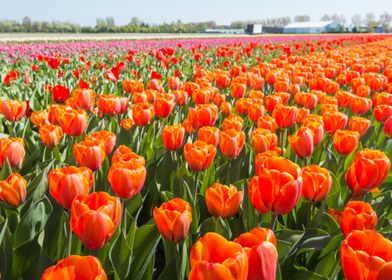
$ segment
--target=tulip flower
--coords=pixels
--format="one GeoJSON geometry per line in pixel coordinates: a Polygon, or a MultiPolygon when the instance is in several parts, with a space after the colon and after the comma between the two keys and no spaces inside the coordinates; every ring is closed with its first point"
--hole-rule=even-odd
{"type": "Polygon", "coordinates": [[[184,138],[185,134],[185,129],[180,125],[174,125],[172,126],[165,126],[162,130],[162,141],[167,150],[172,151],[174,151],[180,149],[183,143],[184,138]]]}
{"type": "Polygon", "coordinates": [[[182,90],[174,90],[173,93],[175,97],[175,101],[178,106],[182,106],[186,104],[188,99],[188,93],[186,91],[182,90]]]}
{"type": "Polygon", "coordinates": [[[248,258],[246,253],[242,246],[234,242],[227,241],[225,238],[217,233],[209,232],[200,238],[192,247],[190,255],[190,263],[191,269],[188,280],[210,279],[223,280],[227,279],[246,280],[248,272],[248,258]]]}
{"type": "Polygon", "coordinates": [[[346,174],[346,183],[353,193],[354,196],[360,195],[363,191],[369,191],[378,187],[384,180],[387,176],[389,172],[391,163],[388,157],[382,151],[367,149],[358,152],[355,157],[346,174]]]}
{"type": "Polygon", "coordinates": [[[35,111],[37,112],[32,112],[31,117],[30,115],[30,120],[37,128],[41,127],[41,126],[46,124],[50,124],[49,120],[48,119],[48,112],[46,111],[35,111]]]}
{"type": "Polygon", "coordinates": [[[191,121],[193,128],[197,129],[203,126],[213,126],[215,123],[217,119],[218,115],[218,108],[216,105],[212,104],[201,104],[194,108],[190,108],[188,115],[188,119],[191,121]]]}
{"type": "Polygon", "coordinates": [[[277,147],[278,138],[277,135],[269,130],[261,128],[258,128],[252,131],[252,142],[254,149],[255,153],[263,153],[267,151],[268,150],[275,150],[277,147]]]}
{"type": "Polygon", "coordinates": [[[80,88],[73,90],[72,97],[76,104],[79,109],[87,110],[90,111],[94,108],[94,104],[96,97],[96,93],[94,90],[90,89],[78,89],[80,88]]]}
{"type": "Polygon", "coordinates": [[[71,208],[71,204],[74,198],[80,195],[87,195],[91,189],[94,181],[93,174],[89,168],[85,167],[79,167],[69,166],[58,169],[51,170],[48,175],[49,189],[50,193],[55,200],[63,207],[67,209],[71,208]]]}
{"type": "Polygon", "coordinates": [[[371,106],[372,106],[372,100],[368,98],[356,96],[354,96],[351,101],[350,104],[351,111],[357,114],[365,114],[369,111],[371,106]]]}
{"type": "Polygon", "coordinates": [[[262,165],[258,168],[257,172],[258,176],[253,177],[250,182],[248,187],[249,195],[252,204],[260,213],[265,214],[271,211],[279,215],[289,213],[295,206],[298,202],[302,192],[302,187],[303,183],[301,173],[299,166],[287,159],[275,156],[270,156],[265,159],[262,165]]]}
{"type": "Polygon", "coordinates": [[[120,145],[115,151],[113,154],[112,159],[112,164],[119,163],[133,163],[137,165],[140,165],[145,166],[145,160],[143,156],[138,155],[131,150],[131,149],[124,145],[120,145]]]}
{"type": "Polygon", "coordinates": [[[39,133],[42,143],[46,146],[50,148],[52,148],[58,145],[61,140],[63,136],[63,132],[61,128],[61,127],[55,125],[48,124],[41,126],[39,129],[39,133]]]}
{"type": "Polygon", "coordinates": [[[113,94],[106,95],[102,94],[98,96],[97,104],[99,111],[106,115],[108,115],[113,116],[118,114],[122,114],[127,110],[129,105],[129,101],[127,97],[119,97],[113,94]]]}
{"type": "Polygon", "coordinates": [[[243,191],[238,191],[236,187],[232,185],[228,186],[216,183],[210,187],[206,189],[205,199],[208,211],[212,216],[225,218],[229,218],[235,215],[238,211],[242,201],[243,197],[243,191]]]}
{"type": "Polygon", "coordinates": [[[175,90],[180,90],[182,87],[182,83],[178,77],[173,76],[169,78],[168,81],[169,88],[174,91],[175,90]]]}
{"type": "Polygon", "coordinates": [[[247,110],[247,114],[250,120],[254,122],[257,122],[258,119],[264,115],[264,107],[262,104],[262,102],[251,102],[247,110]]]}
{"type": "Polygon", "coordinates": [[[90,256],[79,256],[73,255],[61,260],[57,264],[50,267],[45,270],[40,280],[76,280],[80,279],[87,280],[106,280],[107,278],[105,271],[104,271],[100,262],[96,257],[90,256]]]}
{"type": "Polygon", "coordinates": [[[114,191],[120,198],[125,199],[129,199],[138,194],[143,186],[146,178],[146,169],[144,165],[140,165],[138,162],[134,161],[128,162],[119,162],[112,164],[108,174],[108,179],[111,186],[114,191]]]}
{"type": "Polygon", "coordinates": [[[342,213],[340,222],[342,231],[345,236],[354,230],[372,230],[376,227],[377,221],[377,215],[373,209],[372,209],[371,205],[365,202],[361,201],[349,201],[346,205],[342,213]]]}
{"type": "Polygon", "coordinates": [[[334,134],[337,129],[344,129],[347,123],[347,117],[348,116],[343,113],[339,112],[326,112],[323,116],[323,122],[325,130],[326,133],[330,134],[334,134]]]}
{"type": "Polygon", "coordinates": [[[278,127],[274,118],[270,116],[266,115],[262,116],[263,117],[258,118],[257,123],[257,128],[262,128],[270,130],[271,132],[275,132],[277,128],[278,127]]]}
{"type": "Polygon", "coordinates": [[[189,203],[179,198],[175,198],[171,200],[163,203],[159,208],[157,207],[154,208],[153,213],[154,220],[157,227],[162,236],[167,240],[175,243],[183,241],[187,235],[189,230],[190,225],[192,221],[192,211],[191,207],[189,203]]]}
{"type": "Polygon", "coordinates": [[[383,122],[387,119],[392,116],[392,105],[381,104],[383,105],[378,105],[374,107],[374,113],[375,119],[379,122],[383,122]]]}
{"type": "Polygon", "coordinates": [[[23,116],[25,116],[27,108],[27,104],[25,101],[15,100],[1,100],[0,103],[0,113],[4,116],[6,120],[13,122],[20,120],[23,116]]]}
{"type": "Polygon", "coordinates": [[[23,139],[19,138],[0,138],[0,169],[4,166],[6,158],[7,158],[12,168],[15,167],[20,168],[21,170],[25,155],[24,143],[23,139]]]}
{"type": "Polygon", "coordinates": [[[356,116],[352,116],[349,121],[349,128],[351,131],[355,131],[359,133],[361,138],[368,130],[369,128],[371,123],[369,119],[361,117],[356,116]]]}
{"type": "Polygon", "coordinates": [[[136,125],[141,126],[146,126],[153,119],[154,115],[154,109],[152,105],[148,103],[137,103],[139,104],[135,104],[132,108],[132,113],[133,119],[136,125]]]}
{"type": "Polygon", "coordinates": [[[389,117],[384,123],[384,133],[387,137],[391,138],[392,136],[392,117],[389,117]]]}
{"type": "Polygon", "coordinates": [[[364,231],[354,231],[348,234],[342,244],[340,250],[343,271],[344,275],[347,280],[369,280],[373,279],[377,280],[386,279],[390,279],[390,273],[387,278],[381,278],[386,276],[384,274],[389,267],[392,260],[392,242],[385,238],[380,234],[371,230],[366,230],[364,231]]]}
{"type": "Polygon", "coordinates": [[[102,247],[110,238],[118,226],[120,219],[122,210],[120,201],[116,198],[111,196],[107,193],[103,192],[96,192],[83,196],[78,196],[72,201],[70,225],[72,230],[80,239],[85,247],[91,250],[96,250],[102,247]]]}
{"type": "Polygon", "coordinates": [[[159,96],[155,99],[154,104],[154,111],[157,117],[162,118],[166,118],[170,115],[174,108],[175,102],[175,96],[172,94],[159,94],[159,96]]]}
{"type": "Polygon", "coordinates": [[[297,118],[297,107],[293,107],[281,105],[274,107],[273,113],[273,117],[274,117],[279,128],[289,128],[293,126],[297,118]]]}
{"type": "Polygon", "coordinates": [[[318,122],[310,120],[311,121],[306,120],[304,123],[304,127],[306,127],[310,129],[312,133],[314,147],[317,147],[321,142],[324,136],[324,128],[322,124],[318,122]]]}
{"type": "Polygon", "coordinates": [[[274,109],[279,105],[282,105],[282,98],[280,96],[276,95],[267,95],[265,98],[265,106],[266,110],[270,113],[273,113],[274,109]]]}
{"type": "Polygon", "coordinates": [[[302,177],[303,181],[302,196],[306,199],[315,202],[319,202],[326,198],[330,190],[332,183],[332,178],[328,170],[317,165],[311,165],[309,166],[305,166],[302,170],[302,177]]]}
{"type": "Polygon", "coordinates": [[[310,114],[310,113],[309,109],[303,108],[299,108],[298,110],[296,122],[299,123],[304,123],[304,122],[308,117],[310,114]]]}
{"type": "Polygon", "coordinates": [[[360,136],[358,132],[349,130],[343,130],[339,129],[334,133],[333,140],[334,147],[340,154],[345,155],[347,155],[354,151],[357,148],[360,136]]]}
{"type": "Polygon", "coordinates": [[[64,103],[68,98],[70,94],[70,93],[69,89],[65,86],[61,85],[57,85],[52,88],[52,98],[54,102],[59,102],[64,103]]]}
{"type": "MultiPolygon", "coordinates": [[[[81,135],[84,131],[87,125],[87,121],[88,117],[85,111],[67,108],[63,110],[55,110],[55,113],[58,121],[64,133],[65,133],[70,136],[76,137],[81,135]]],[[[54,124],[54,122],[50,123],[54,124]]]]}
{"type": "Polygon", "coordinates": [[[185,144],[184,149],[184,155],[189,165],[192,170],[198,172],[206,170],[214,160],[216,154],[216,150],[215,146],[207,144],[202,141],[198,140],[193,143],[189,143],[185,144]]]}
{"type": "Polygon", "coordinates": [[[229,129],[231,130],[221,131],[219,137],[219,144],[221,152],[228,158],[230,159],[235,158],[237,158],[241,152],[245,143],[245,133],[242,131],[237,131],[233,129],[229,129]]]}
{"type": "Polygon", "coordinates": [[[90,135],[86,135],[85,140],[97,140],[101,141],[104,145],[106,155],[109,155],[112,151],[115,145],[116,141],[116,136],[114,133],[104,130],[100,131],[98,131],[93,133],[90,135]]]}
{"type": "Polygon", "coordinates": [[[276,277],[276,272],[278,255],[276,247],[276,238],[272,230],[264,228],[259,227],[253,229],[249,232],[242,234],[233,241],[242,246],[245,250],[247,254],[248,258],[249,266],[247,280],[274,280],[276,277]]]}
{"type": "Polygon", "coordinates": [[[239,116],[235,114],[231,114],[223,120],[222,125],[222,130],[225,131],[230,129],[234,129],[238,131],[241,131],[243,126],[243,119],[239,116]]]}
{"type": "Polygon", "coordinates": [[[219,130],[217,127],[209,126],[202,126],[198,131],[198,140],[204,141],[205,143],[213,145],[216,147],[219,143],[219,130]]]}
{"type": "Polygon", "coordinates": [[[99,140],[86,140],[75,144],[73,148],[75,158],[79,165],[87,167],[94,171],[98,170],[101,166],[106,157],[105,146],[103,142],[99,140]]]}
{"type": "Polygon", "coordinates": [[[313,153],[314,147],[314,143],[312,130],[309,128],[305,126],[304,126],[297,130],[297,132],[293,135],[289,135],[288,140],[292,148],[297,155],[304,158],[309,156],[313,153]]]}
{"type": "Polygon", "coordinates": [[[23,203],[25,201],[26,197],[26,190],[27,182],[22,176],[17,173],[11,173],[6,180],[2,181],[0,181],[0,200],[5,202],[12,206],[17,207],[23,203]]]}

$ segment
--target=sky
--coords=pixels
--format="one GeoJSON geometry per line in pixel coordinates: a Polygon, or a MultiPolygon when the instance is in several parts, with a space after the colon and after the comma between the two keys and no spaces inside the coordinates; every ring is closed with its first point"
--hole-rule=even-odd
{"type": "Polygon", "coordinates": [[[367,13],[372,12],[378,15],[385,11],[392,13],[392,0],[270,0],[137,0],[14,0],[0,0],[0,19],[12,19],[21,21],[24,16],[28,16],[33,20],[44,20],[49,21],[56,20],[77,23],[83,26],[95,26],[97,17],[105,18],[109,16],[114,18],[116,25],[124,25],[130,22],[131,18],[135,16],[148,23],[156,24],[178,20],[185,22],[207,21],[212,20],[219,24],[229,24],[233,21],[242,20],[253,20],[284,16],[293,17],[300,14],[308,14],[313,21],[319,21],[324,14],[344,14],[349,24],[353,15],[358,13],[364,17],[367,13]]]}

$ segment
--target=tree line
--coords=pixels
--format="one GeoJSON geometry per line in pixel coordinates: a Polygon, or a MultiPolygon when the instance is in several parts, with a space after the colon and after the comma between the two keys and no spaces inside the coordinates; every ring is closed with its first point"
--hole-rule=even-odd
{"type": "MultiPolygon", "coordinates": [[[[292,18],[290,17],[278,17],[259,20],[237,21],[225,26],[218,25],[213,21],[185,23],[179,20],[170,23],[156,24],[150,24],[145,22],[137,17],[133,17],[128,24],[120,26],[116,25],[113,17],[101,18],[97,18],[95,26],[83,26],[74,23],[57,21],[33,21],[27,16],[23,18],[21,22],[14,20],[0,20],[0,32],[5,33],[24,32],[28,33],[32,32],[53,33],[199,33],[209,29],[213,29],[220,28],[225,29],[229,28],[242,29],[246,28],[246,24],[254,24],[259,23],[264,26],[281,28],[293,22],[303,22],[310,21],[310,15],[298,15],[292,18]]],[[[386,31],[391,31],[392,14],[385,12],[378,17],[373,13],[368,13],[363,18],[360,14],[354,15],[351,19],[351,23],[348,22],[344,15],[332,14],[334,15],[325,15],[319,20],[331,20],[339,23],[342,27],[342,31],[365,32],[374,32],[376,27],[381,27],[386,31]]]]}

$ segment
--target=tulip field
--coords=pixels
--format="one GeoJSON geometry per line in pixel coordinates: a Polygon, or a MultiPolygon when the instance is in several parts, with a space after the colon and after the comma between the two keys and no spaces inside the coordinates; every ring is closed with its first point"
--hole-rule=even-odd
{"type": "Polygon", "coordinates": [[[348,35],[337,35],[137,40],[60,42],[0,43],[0,279],[87,280],[159,279],[224,280],[232,279],[293,280],[383,280],[392,279],[392,174],[390,170],[392,155],[392,36],[368,34],[348,35]]]}

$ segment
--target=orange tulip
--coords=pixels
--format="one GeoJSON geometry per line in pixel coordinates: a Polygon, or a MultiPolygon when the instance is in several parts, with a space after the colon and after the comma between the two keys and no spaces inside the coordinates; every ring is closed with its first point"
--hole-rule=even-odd
{"type": "Polygon", "coordinates": [[[273,111],[273,116],[275,119],[278,126],[278,127],[283,128],[289,128],[293,126],[296,120],[297,116],[297,107],[293,107],[280,105],[278,107],[277,105],[273,111]]]}
{"type": "Polygon", "coordinates": [[[354,95],[347,91],[337,91],[335,95],[338,101],[338,106],[341,107],[346,107],[350,104],[351,100],[352,99],[354,95]]]}
{"type": "Polygon", "coordinates": [[[376,120],[380,122],[384,122],[387,119],[392,116],[392,105],[378,105],[374,107],[374,115],[376,120]]]}
{"type": "Polygon", "coordinates": [[[170,89],[174,91],[175,90],[179,90],[181,89],[183,84],[182,83],[178,77],[173,76],[168,79],[168,85],[170,89]]]}
{"type": "Polygon", "coordinates": [[[27,104],[25,101],[15,100],[1,100],[0,103],[0,113],[4,115],[5,119],[9,121],[14,122],[20,120],[26,113],[27,108],[27,104]]]}
{"type": "Polygon", "coordinates": [[[205,143],[213,145],[216,147],[219,143],[219,130],[217,127],[209,126],[202,126],[198,131],[198,140],[204,141],[205,143]]]}
{"type": "Polygon", "coordinates": [[[188,93],[186,91],[182,90],[174,90],[173,93],[175,97],[175,101],[178,106],[182,106],[186,104],[187,102],[188,97],[188,93]]]}
{"type": "Polygon", "coordinates": [[[289,213],[295,206],[298,202],[301,195],[303,183],[299,166],[287,159],[275,156],[270,156],[265,158],[263,164],[261,164],[257,171],[258,176],[253,177],[250,182],[248,187],[250,199],[257,211],[264,214],[271,211],[279,215],[289,213]]]}
{"type": "Polygon", "coordinates": [[[312,132],[313,137],[313,141],[314,147],[318,146],[321,142],[323,138],[324,134],[324,128],[322,124],[319,123],[321,122],[311,121],[305,121],[304,126],[308,127],[312,132]]]}
{"type": "Polygon", "coordinates": [[[351,111],[357,114],[366,114],[369,110],[372,104],[372,100],[368,98],[356,96],[354,96],[351,101],[350,104],[351,111]]]}
{"type": "Polygon", "coordinates": [[[198,140],[193,143],[189,143],[185,144],[184,149],[184,155],[189,165],[192,170],[197,172],[202,171],[206,169],[210,166],[213,161],[216,154],[216,150],[215,146],[207,144],[202,141],[198,140]]]}
{"type": "Polygon", "coordinates": [[[258,128],[262,128],[270,130],[271,132],[275,132],[277,128],[278,127],[274,118],[270,116],[266,115],[265,115],[261,117],[257,120],[257,126],[258,128]]]}
{"type": "Polygon", "coordinates": [[[94,171],[98,170],[101,166],[106,157],[105,147],[103,142],[99,140],[86,140],[75,144],[73,148],[75,158],[79,165],[87,167],[94,171]]]}
{"type": "Polygon", "coordinates": [[[152,105],[148,103],[137,103],[139,104],[135,104],[132,108],[132,113],[133,119],[136,125],[141,126],[146,126],[153,119],[154,115],[154,109],[152,105]]]}
{"type": "Polygon", "coordinates": [[[144,184],[146,177],[146,169],[144,165],[140,165],[137,161],[132,161],[128,162],[119,162],[112,164],[108,174],[108,179],[111,186],[114,191],[120,198],[125,199],[129,199],[138,194],[141,190],[144,184]]]}
{"type": "Polygon", "coordinates": [[[247,280],[271,280],[275,279],[276,275],[276,271],[278,255],[276,247],[276,238],[272,230],[264,228],[258,227],[253,229],[249,232],[242,234],[233,241],[242,246],[245,250],[247,254],[249,262],[249,266],[247,280]]]}
{"type": "Polygon", "coordinates": [[[345,236],[354,230],[372,230],[376,227],[377,223],[377,215],[372,208],[370,204],[362,201],[351,201],[346,204],[344,211],[342,213],[340,222],[342,231],[345,236]]]}
{"type": "Polygon", "coordinates": [[[221,152],[227,157],[231,159],[232,158],[237,158],[241,152],[245,143],[245,133],[242,131],[237,131],[234,129],[229,129],[231,130],[221,131],[219,135],[219,144],[221,152]]]}
{"type": "Polygon", "coordinates": [[[106,115],[110,115],[111,116],[124,113],[128,108],[129,104],[129,101],[127,97],[119,97],[113,94],[107,94],[109,95],[102,94],[98,96],[97,104],[99,111],[106,115]]]}
{"type": "Polygon", "coordinates": [[[222,112],[222,114],[226,116],[231,114],[232,108],[231,104],[229,102],[225,101],[220,104],[220,108],[222,112]]]}
{"type": "Polygon", "coordinates": [[[389,172],[391,163],[388,157],[381,151],[375,150],[365,149],[358,152],[355,157],[346,174],[346,182],[348,186],[355,195],[359,195],[364,191],[368,191],[377,188],[384,180],[387,176],[389,172]]]}
{"type": "Polygon", "coordinates": [[[155,207],[153,211],[153,215],[155,223],[159,231],[163,237],[169,241],[176,242],[180,242],[185,239],[188,233],[190,225],[192,221],[192,211],[191,207],[189,203],[179,198],[175,198],[171,200],[163,203],[159,208],[155,207]]]}
{"type": "Polygon", "coordinates": [[[160,118],[166,118],[170,115],[174,108],[175,95],[171,94],[161,94],[155,99],[154,104],[154,111],[156,115],[160,118]]]}
{"type": "Polygon", "coordinates": [[[172,126],[165,126],[162,131],[162,141],[167,150],[172,151],[174,151],[180,149],[184,140],[185,130],[181,125],[174,125],[172,126]]]}
{"type": "Polygon", "coordinates": [[[104,147],[106,155],[109,155],[113,149],[115,145],[116,141],[116,136],[114,133],[104,130],[100,131],[98,131],[93,133],[90,135],[86,135],[85,140],[97,140],[101,141],[104,145],[104,147]]]}
{"type": "Polygon", "coordinates": [[[144,90],[144,86],[142,82],[141,81],[133,80],[123,80],[123,88],[125,92],[132,93],[143,92],[144,90]]]}
{"type": "Polygon", "coordinates": [[[63,136],[63,132],[61,128],[61,127],[55,125],[48,124],[41,126],[39,129],[39,133],[41,140],[46,147],[52,148],[59,144],[63,136]]]}
{"type": "Polygon", "coordinates": [[[89,168],[85,167],[79,167],[69,166],[58,169],[51,170],[48,175],[49,188],[51,196],[63,207],[69,209],[74,198],[80,195],[87,195],[91,189],[93,184],[94,180],[92,172],[89,168]]]}
{"type": "Polygon", "coordinates": [[[344,130],[338,129],[334,134],[333,138],[333,142],[335,150],[339,152],[339,153],[343,155],[347,155],[354,151],[358,146],[360,135],[358,132],[349,130],[344,130]]]}
{"type": "Polygon", "coordinates": [[[191,122],[194,129],[197,129],[203,126],[213,126],[215,123],[217,119],[218,115],[218,108],[216,105],[212,104],[201,104],[194,108],[190,108],[188,115],[188,118],[191,122]]]}
{"type": "Polygon", "coordinates": [[[357,132],[362,136],[367,132],[369,128],[371,123],[369,119],[361,117],[356,116],[352,116],[349,121],[349,129],[357,132]]]}
{"type": "Polygon", "coordinates": [[[129,163],[131,162],[136,164],[139,165],[145,166],[145,160],[143,156],[138,155],[131,150],[131,149],[124,145],[120,145],[115,151],[113,154],[112,159],[112,164],[117,163],[129,163]]]}
{"type": "Polygon", "coordinates": [[[87,280],[106,280],[107,278],[105,271],[104,271],[100,262],[96,257],[90,256],[81,256],[73,255],[61,260],[57,264],[50,267],[45,270],[40,280],[76,280],[80,279],[87,280]]]}
{"type": "Polygon", "coordinates": [[[162,82],[158,79],[151,79],[148,83],[148,89],[152,89],[160,92],[163,92],[164,88],[163,90],[162,82]]]}
{"type": "MultiPolygon", "coordinates": [[[[88,117],[85,111],[67,108],[63,110],[59,109],[54,111],[56,112],[55,113],[58,121],[64,133],[71,136],[76,137],[81,135],[84,131],[87,125],[87,119],[88,117]]],[[[50,123],[54,124],[54,122],[50,123]]]]}
{"type": "Polygon", "coordinates": [[[247,88],[246,84],[238,83],[231,83],[230,87],[231,93],[231,97],[234,98],[241,98],[245,96],[247,89],[247,88]]]}
{"type": "Polygon", "coordinates": [[[120,124],[123,129],[128,130],[135,125],[135,122],[133,118],[125,118],[127,119],[123,119],[120,124]]]}
{"type": "Polygon", "coordinates": [[[267,151],[268,150],[275,150],[277,146],[278,138],[276,134],[267,129],[259,128],[258,128],[252,131],[252,142],[254,149],[255,153],[263,153],[267,151]]]}
{"type": "Polygon", "coordinates": [[[6,158],[7,158],[12,168],[15,167],[20,168],[21,170],[25,155],[24,143],[23,139],[19,138],[0,138],[0,169],[4,166],[6,158]]]}
{"type": "Polygon", "coordinates": [[[235,215],[238,211],[240,207],[243,197],[243,191],[238,191],[236,187],[232,185],[228,186],[216,183],[210,187],[206,189],[205,199],[208,211],[212,216],[225,218],[229,218],[235,215]]]}
{"type": "Polygon", "coordinates": [[[391,274],[387,275],[387,278],[383,278],[386,268],[389,268],[390,264],[389,264],[392,260],[392,242],[385,238],[380,234],[371,230],[366,230],[364,231],[354,231],[347,235],[341,246],[340,251],[341,258],[344,275],[347,280],[373,280],[390,279],[391,274]]]}
{"type": "Polygon", "coordinates": [[[330,190],[332,183],[332,178],[328,170],[317,165],[311,165],[309,166],[305,166],[302,170],[303,185],[302,192],[302,196],[306,199],[315,202],[319,202],[326,198],[330,190]]]}
{"type": "Polygon", "coordinates": [[[277,105],[282,104],[282,100],[280,96],[276,95],[268,95],[267,97],[266,95],[264,102],[265,100],[265,106],[266,110],[270,113],[272,113],[277,105]]]}
{"type": "Polygon", "coordinates": [[[72,97],[76,104],[79,109],[87,110],[90,111],[94,108],[94,104],[96,96],[96,92],[94,90],[90,89],[82,89],[78,88],[73,91],[72,96],[72,97]]]}
{"type": "Polygon", "coordinates": [[[264,114],[264,107],[262,104],[262,102],[251,102],[247,110],[247,113],[250,120],[254,122],[257,122],[258,118],[262,117],[264,114]]]}
{"type": "Polygon", "coordinates": [[[22,204],[25,200],[26,196],[26,190],[27,182],[22,176],[17,173],[11,173],[6,180],[2,181],[0,181],[0,200],[5,202],[12,206],[17,207],[22,204]]]}
{"type": "Polygon", "coordinates": [[[384,133],[387,137],[391,138],[392,136],[392,117],[389,117],[384,123],[384,133]]]}
{"type": "Polygon", "coordinates": [[[205,104],[209,103],[212,98],[212,91],[207,88],[202,88],[195,90],[192,94],[192,100],[193,100],[195,104],[205,104]]]}
{"type": "Polygon", "coordinates": [[[324,114],[323,115],[323,122],[326,133],[330,134],[334,134],[337,129],[344,129],[347,123],[347,117],[348,116],[343,113],[339,112],[328,112],[324,114]]]}
{"type": "Polygon", "coordinates": [[[288,140],[292,148],[297,155],[301,157],[306,157],[310,156],[313,152],[314,148],[313,132],[312,131],[309,127],[305,126],[304,126],[297,130],[297,131],[294,135],[290,135],[288,136],[288,140]]]}
{"type": "Polygon", "coordinates": [[[309,109],[303,108],[299,108],[298,110],[296,122],[299,123],[303,123],[307,118],[310,114],[310,113],[309,109]]]}
{"type": "Polygon", "coordinates": [[[222,125],[222,130],[225,131],[230,129],[234,129],[238,131],[241,131],[243,126],[243,119],[239,116],[235,114],[231,113],[228,117],[223,120],[222,125]]]}
{"type": "Polygon", "coordinates": [[[224,237],[217,233],[209,232],[200,238],[194,245],[191,250],[190,259],[191,270],[189,276],[189,280],[206,280],[208,279],[223,280],[231,279],[236,280],[246,280],[248,272],[248,258],[246,253],[242,246],[234,242],[227,241],[224,237]]]}
{"type": "Polygon", "coordinates": [[[318,98],[316,94],[312,93],[305,93],[307,94],[303,94],[301,99],[302,103],[303,106],[308,109],[311,110],[315,109],[315,106],[316,108],[318,102],[318,98]]]}
{"type": "Polygon", "coordinates": [[[46,111],[35,111],[37,112],[32,112],[32,114],[30,116],[30,120],[37,128],[41,127],[41,126],[46,124],[50,124],[49,120],[48,119],[48,112],[46,111]]]}

